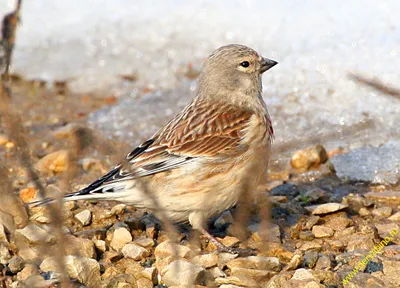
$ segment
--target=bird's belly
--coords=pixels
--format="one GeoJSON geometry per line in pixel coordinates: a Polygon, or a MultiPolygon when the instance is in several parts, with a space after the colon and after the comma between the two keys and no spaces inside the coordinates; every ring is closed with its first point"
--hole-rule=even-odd
{"type": "Polygon", "coordinates": [[[180,171],[173,171],[166,177],[160,177],[164,185],[156,184],[157,189],[156,194],[160,204],[166,213],[170,220],[177,222],[186,222],[191,212],[198,211],[203,213],[205,219],[212,217],[232,207],[238,202],[241,197],[251,197],[257,186],[267,177],[268,155],[268,151],[260,150],[260,154],[243,157],[243,159],[238,159],[216,164],[196,164],[200,167],[188,167],[184,170],[179,168],[180,171]]]}

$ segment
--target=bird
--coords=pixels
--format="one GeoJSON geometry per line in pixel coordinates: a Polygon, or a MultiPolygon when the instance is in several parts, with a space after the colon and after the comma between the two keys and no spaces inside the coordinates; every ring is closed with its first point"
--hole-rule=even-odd
{"type": "MultiPolygon", "coordinates": [[[[147,208],[157,216],[163,211],[170,222],[181,223],[189,223],[193,229],[200,231],[222,251],[233,253],[238,253],[235,249],[224,245],[205,229],[205,221],[236,205],[240,199],[243,184],[250,190],[266,182],[268,163],[274,132],[271,119],[265,102],[262,97],[262,74],[278,63],[262,56],[254,50],[246,46],[238,44],[229,44],[216,49],[203,63],[198,79],[196,96],[185,108],[149,139],[126,155],[125,159],[103,176],[79,191],[64,195],[63,200],[67,201],[84,200],[112,200],[122,202],[138,208],[147,208]],[[149,190],[154,197],[149,197],[149,190]]],[[[47,204],[56,200],[49,198],[31,202],[32,206],[47,204]]]]}

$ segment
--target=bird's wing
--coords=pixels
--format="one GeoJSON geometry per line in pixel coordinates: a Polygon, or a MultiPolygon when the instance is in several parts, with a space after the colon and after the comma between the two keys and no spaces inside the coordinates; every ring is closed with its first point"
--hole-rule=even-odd
{"type": "Polygon", "coordinates": [[[120,168],[120,172],[114,176],[112,181],[117,181],[120,179],[134,178],[146,176],[173,169],[183,165],[197,158],[222,157],[243,151],[248,148],[240,143],[243,137],[244,131],[248,126],[253,113],[247,110],[239,109],[231,106],[218,104],[211,104],[205,101],[197,101],[190,104],[179,114],[149,140],[128,154],[126,158],[130,165],[130,169],[120,168]]]}

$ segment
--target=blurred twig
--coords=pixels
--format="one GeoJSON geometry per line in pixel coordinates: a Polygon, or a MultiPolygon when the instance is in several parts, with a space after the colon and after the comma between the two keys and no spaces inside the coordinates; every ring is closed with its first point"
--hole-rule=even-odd
{"type": "MultiPolygon", "coordinates": [[[[41,197],[46,198],[46,193],[45,188],[39,180],[39,176],[36,172],[31,161],[28,145],[24,136],[25,132],[19,115],[13,111],[10,100],[11,98],[11,91],[7,84],[9,65],[10,67],[12,51],[15,43],[16,24],[19,17],[19,12],[21,5],[21,0],[17,2],[17,5],[15,11],[6,15],[2,22],[2,38],[1,43],[6,52],[5,59],[2,60],[5,68],[0,77],[0,110],[1,112],[3,125],[7,129],[9,136],[15,144],[17,148],[15,152],[22,165],[27,171],[29,178],[33,181],[41,196],[41,197]]],[[[56,250],[55,256],[60,272],[61,282],[64,286],[67,282],[63,258],[64,254],[62,224],[62,211],[59,207],[49,206],[50,215],[53,220],[52,222],[54,230],[58,240],[58,246],[56,250]]]]}
{"type": "Polygon", "coordinates": [[[349,72],[349,77],[356,82],[373,88],[387,95],[392,96],[400,100],[400,89],[388,86],[381,81],[375,77],[371,79],[372,78],[367,78],[358,74],[350,73],[349,72]]]}
{"type": "Polygon", "coordinates": [[[0,67],[2,71],[4,69],[3,77],[2,81],[3,80],[7,81],[9,77],[9,68],[11,64],[12,53],[15,42],[16,29],[19,18],[19,14],[22,2],[22,0],[18,0],[16,7],[14,11],[5,15],[2,21],[1,34],[2,38],[0,44],[4,50],[3,59],[0,59],[0,67]]]}

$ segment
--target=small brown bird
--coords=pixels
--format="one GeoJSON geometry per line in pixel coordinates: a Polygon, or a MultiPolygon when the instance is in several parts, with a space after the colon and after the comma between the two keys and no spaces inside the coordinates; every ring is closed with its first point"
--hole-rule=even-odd
{"type": "MultiPolygon", "coordinates": [[[[65,201],[92,199],[120,201],[135,206],[154,210],[155,215],[159,215],[156,210],[157,206],[145,191],[143,184],[151,191],[168,218],[175,222],[189,222],[193,228],[202,232],[222,250],[237,253],[235,249],[226,247],[204,229],[205,220],[234,206],[239,200],[241,193],[241,186],[246,180],[246,187],[255,188],[266,180],[268,162],[273,131],[266,105],[262,97],[262,74],[278,63],[262,57],[254,50],[242,45],[228,45],[219,48],[208,57],[203,65],[199,78],[197,96],[177,115],[153,136],[126,156],[129,167],[122,164],[118,165],[108,173],[85,188],[77,192],[65,195],[65,201]]],[[[31,203],[36,206],[54,201],[54,199],[47,199],[31,203]]]]}

